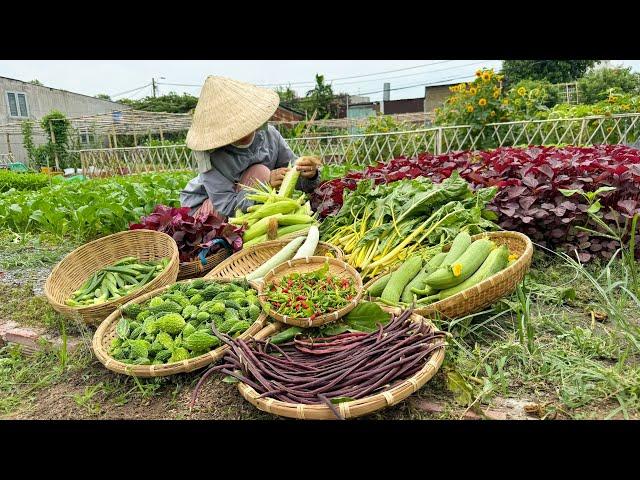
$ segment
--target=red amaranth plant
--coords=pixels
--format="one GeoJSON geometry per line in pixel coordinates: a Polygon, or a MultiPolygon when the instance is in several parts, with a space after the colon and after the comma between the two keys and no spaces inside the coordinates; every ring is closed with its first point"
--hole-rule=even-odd
{"type": "Polygon", "coordinates": [[[357,182],[363,179],[374,179],[376,183],[389,183],[405,178],[425,176],[437,183],[448,177],[455,170],[475,188],[498,185],[499,192],[489,206],[499,217],[499,225],[505,229],[521,231],[540,244],[567,251],[578,250],[582,261],[588,261],[594,253],[608,258],[619,245],[614,240],[593,236],[572,227],[587,224],[589,203],[580,195],[565,197],[559,189],[572,189],[591,192],[603,186],[615,187],[614,191],[604,193],[600,198],[604,219],[613,222],[617,216],[629,218],[640,211],[640,151],[623,145],[600,145],[591,147],[530,147],[526,148],[504,147],[492,151],[456,152],[442,155],[422,154],[412,158],[397,158],[385,164],[380,164],[322,184],[316,189],[311,199],[313,208],[323,217],[335,214],[341,207],[344,188],[355,189],[357,182]]]}
{"type": "Polygon", "coordinates": [[[157,205],[149,216],[142,217],[140,223],[130,225],[130,229],[147,229],[159,231],[170,235],[176,241],[180,254],[180,262],[187,262],[195,260],[203,249],[208,249],[207,255],[214,253],[222,248],[230,248],[235,252],[241,249],[243,244],[242,239],[243,227],[226,223],[223,218],[210,213],[207,217],[198,216],[193,218],[189,213],[191,209],[187,207],[175,208],[162,205],[157,205]]]}

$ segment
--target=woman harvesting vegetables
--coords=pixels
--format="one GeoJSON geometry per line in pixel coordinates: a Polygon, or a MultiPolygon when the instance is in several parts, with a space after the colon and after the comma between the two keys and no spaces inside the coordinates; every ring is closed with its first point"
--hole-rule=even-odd
{"type": "Polygon", "coordinates": [[[301,173],[296,188],[309,193],[319,184],[318,166],[322,163],[316,157],[296,157],[278,131],[267,123],[278,107],[280,97],[273,91],[223,77],[209,76],[204,85],[194,113],[193,122],[186,139],[187,147],[194,151],[198,162],[199,175],[188,183],[180,197],[181,205],[192,208],[193,215],[212,213],[228,217],[233,215],[238,208],[244,211],[254,202],[246,198],[242,185],[254,185],[258,182],[267,183],[274,187],[280,186],[290,164],[297,160],[295,168],[301,173]]]}

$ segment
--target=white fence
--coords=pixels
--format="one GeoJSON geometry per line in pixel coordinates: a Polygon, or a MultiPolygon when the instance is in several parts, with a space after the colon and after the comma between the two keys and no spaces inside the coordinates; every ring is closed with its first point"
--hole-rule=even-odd
{"type": "MultiPolygon", "coordinates": [[[[494,123],[479,128],[467,125],[436,127],[407,131],[383,133],[294,138],[286,140],[297,155],[316,155],[322,157],[326,164],[339,164],[366,165],[402,156],[413,156],[424,152],[440,154],[452,151],[495,148],[503,146],[571,144],[580,145],[611,143],[635,144],[640,138],[640,113],[603,116],[494,123]]],[[[77,150],[71,153],[78,156],[84,172],[90,176],[195,169],[196,163],[190,151],[183,144],[174,146],[117,148],[103,149],[77,150]]]]}

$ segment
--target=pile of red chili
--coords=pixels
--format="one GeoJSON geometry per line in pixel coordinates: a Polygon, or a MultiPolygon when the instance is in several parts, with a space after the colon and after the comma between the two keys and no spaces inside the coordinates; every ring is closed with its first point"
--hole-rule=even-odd
{"type": "Polygon", "coordinates": [[[271,306],[272,310],[282,315],[297,318],[312,318],[332,312],[345,306],[355,297],[357,293],[353,279],[349,278],[341,278],[328,275],[320,276],[315,271],[303,274],[295,273],[284,276],[268,285],[265,291],[266,299],[271,306]]]}
{"type": "Polygon", "coordinates": [[[351,400],[375,394],[417,373],[431,357],[436,350],[444,347],[443,332],[435,331],[427,323],[410,321],[411,310],[407,310],[396,316],[392,316],[386,326],[379,325],[379,330],[372,333],[345,333],[335,336],[303,340],[298,339],[277,346],[267,341],[233,339],[216,331],[214,326],[214,333],[231,348],[224,358],[223,364],[210,369],[205,373],[196,387],[192,399],[193,404],[204,381],[211,373],[218,371],[231,376],[250,386],[263,397],[269,397],[289,403],[312,404],[326,404],[338,418],[342,418],[332,399],[351,400]]]}

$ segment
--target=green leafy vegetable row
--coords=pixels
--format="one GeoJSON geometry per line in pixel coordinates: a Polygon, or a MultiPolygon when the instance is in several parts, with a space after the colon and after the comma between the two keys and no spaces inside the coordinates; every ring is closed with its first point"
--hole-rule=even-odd
{"type": "Polygon", "coordinates": [[[73,235],[82,241],[128,229],[130,223],[138,221],[140,217],[150,213],[157,204],[172,206],[179,206],[179,193],[193,174],[189,172],[179,173],[148,174],[104,179],[97,179],[79,183],[73,182],[58,183],[47,186],[36,191],[10,191],[0,195],[0,228],[6,228],[19,232],[46,232],[61,236],[73,235]]]}
{"type": "MultiPolygon", "coordinates": [[[[7,170],[0,170],[0,192],[6,192],[12,189],[20,191],[28,190],[26,191],[38,190],[50,184],[50,177],[48,175],[37,173],[20,173],[7,170]]],[[[57,177],[54,177],[51,181],[60,181],[58,180],[53,180],[57,177]]]]}

